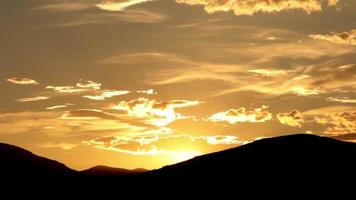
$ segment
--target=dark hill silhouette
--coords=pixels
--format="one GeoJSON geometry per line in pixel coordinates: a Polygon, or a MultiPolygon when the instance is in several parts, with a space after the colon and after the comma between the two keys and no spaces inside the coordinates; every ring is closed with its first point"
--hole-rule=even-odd
{"type": "Polygon", "coordinates": [[[255,178],[295,178],[299,179],[303,178],[322,177],[332,177],[349,176],[355,172],[356,168],[356,144],[337,140],[330,138],[306,134],[299,134],[295,135],[283,136],[259,140],[239,147],[197,157],[190,160],[149,172],[145,175],[150,176],[168,178],[200,178],[221,179],[238,178],[238,180],[247,180],[255,178]]]}
{"type": "Polygon", "coordinates": [[[147,172],[147,170],[142,168],[131,170],[126,169],[109,167],[105,166],[96,166],[89,169],[81,171],[80,173],[85,175],[92,176],[126,176],[130,175],[139,174],[146,172],[147,172]]]}
{"type": "Polygon", "coordinates": [[[130,183],[136,188],[143,187],[156,186],[153,182],[168,186],[172,183],[184,181],[183,185],[192,184],[202,185],[207,184],[218,186],[229,182],[225,180],[234,181],[236,186],[240,184],[248,185],[248,184],[268,186],[270,181],[276,181],[280,184],[289,184],[296,180],[301,181],[305,184],[318,183],[329,183],[328,179],[336,179],[340,182],[346,178],[350,179],[355,178],[356,162],[356,144],[313,135],[300,134],[259,140],[243,146],[197,157],[187,161],[156,170],[145,172],[141,170],[128,170],[99,166],[80,172],[73,170],[58,162],[37,156],[21,148],[5,144],[0,144],[0,176],[11,178],[35,177],[49,177],[50,182],[56,182],[57,178],[69,177],[73,179],[68,182],[83,186],[84,183],[93,187],[100,187],[106,184],[111,186],[126,185],[130,183]]]}
{"type": "Polygon", "coordinates": [[[56,161],[41,157],[34,154],[24,149],[14,146],[6,144],[0,144],[0,177],[7,177],[11,178],[20,177],[20,178],[27,177],[47,177],[51,178],[58,177],[66,177],[75,175],[76,171],[71,169],[67,167],[63,164],[56,161]]]}

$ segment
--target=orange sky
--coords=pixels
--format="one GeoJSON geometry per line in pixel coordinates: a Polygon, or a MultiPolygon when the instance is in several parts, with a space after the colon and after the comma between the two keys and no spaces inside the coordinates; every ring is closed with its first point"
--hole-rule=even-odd
{"type": "Polygon", "coordinates": [[[29,0],[12,0],[1,3],[0,10],[0,89],[1,93],[0,110],[0,141],[20,146],[39,154],[62,162],[75,169],[85,169],[98,164],[132,169],[141,167],[151,169],[185,160],[195,156],[238,146],[260,138],[297,133],[307,133],[332,136],[348,134],[356,132],[356,2],[352,0],[236,0],[229,1],[207,0],[88,0],[29,0]]]}

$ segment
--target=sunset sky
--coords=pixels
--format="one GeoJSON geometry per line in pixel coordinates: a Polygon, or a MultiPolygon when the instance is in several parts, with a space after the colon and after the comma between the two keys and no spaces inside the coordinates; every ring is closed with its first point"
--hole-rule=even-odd
{"type": "Polygon", "coordinates": [[[22,0],[5,0],[0,3],[0,142],[14,144],[46,157],[60,161],[75,169],[83,169],[98,165],[105,165],[130,169],[141,168],[153,169],[185,160],[195,156],[239,146],[261,138],[296,133],[306,133],[346,138],[351,141],[356,141],[355,137],[346,137],[356,132],[356,0],[350,0],[22,0]]]}

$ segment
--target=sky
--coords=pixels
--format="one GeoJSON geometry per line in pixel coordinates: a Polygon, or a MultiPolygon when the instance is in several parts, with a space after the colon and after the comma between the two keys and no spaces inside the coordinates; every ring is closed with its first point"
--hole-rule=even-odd
{"type": "Polygon", "coordinates": [[[138,168],[153,169],[186,160],[196,156],[240,146],[262,138],[299,133],[306,133],[339,138],[356,142],[356,1],[352,0],[50,0],[7,0],[0,3],[0,142],[14,144],[46,157],[57,160],[72,168],[81,170],[97,165],[104,165],[131,169],[138,168]]]}

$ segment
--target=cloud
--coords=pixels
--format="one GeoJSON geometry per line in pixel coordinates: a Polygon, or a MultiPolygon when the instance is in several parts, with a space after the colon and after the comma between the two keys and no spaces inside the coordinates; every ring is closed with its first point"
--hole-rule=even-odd
{"type": "Polygon", "coordinates": [[[343,72],[343,71],[350,70],[353,66],[354,68],[355,64],[349,64],[345,65],[342,65],[337,67],[337,69],[343,72]]]}
{"type": "Polygon", "coordinates": [[[179,3],[184,3],[190,5],[200,5],[204,6],[204,10],[209,13],[222,12],[228,12],[232,11],[236,15],[253,15],[260,12],[268,13],[279,12],[287,10],[303,10],[309,14],[313,12],[318,12],[322,10],[322,3],[327,2],[329,6],[335,6],[340,0],[267,0],[223,0],[225,1],[218,0],[175,0],[179,3]]]}
{"type": "Polygon", "coordinates": [[[43,112],[24,112],[4,113],[0,113],[0,134],[43,134],[43,136],[66,137],[74,137],[78,136],[95,137],[101,136],[104,134],[107,136],[113,135],[128,134],[144,132],[152,128],[142,123],[135,121],[126,120],[119,116],[99,110],[91,109],[81,109],[77,110],[63,112],[59,112],[55,110],[43,112]]]}
{"type": "Polygon", "coordinates": [[[97,83],[89,80],[90,81],[83,81],[76,84],[77,87],[80,88],[94,89],[96,90],[100,89],[102,84],[101,83],[97,83]]]}
{"type": "Polygon", "coordinates": [[[219,145],[226,146],[235,146],[243,144],[244,142],[238,140],[236,136],[219,135],[215,136],[194,136],[174,134],[168,128],[160,128],[162,129],[152,130],[146,133],[123,135],[125,136],[120,136],[102,137],[87,141],[84,141],[83,144],[106,150],[124,153],[132,155],[144,155],[148,156],[161,155],[181,155],[188,154],[188,158],[193,158],[189,155],[193,154],[194,156],[201,155],[197,147],[200,146],[215,146],[219,145]]]}
{"type": "Polygon", "coordinates": [[[94,6],[88,2],[70,2],[66,1],[68,2],[63,2],[48,4],[42,5],[35,8],[33,9],[38,10],[42,10],[50,12],[65,12],[78,11],[90,9],[94,6]]]}
{"type": "Polygon", "coordinates": [[[349,32],[335,33],[333,33],[325,35],[318,34],[314,35],[309,35],[310,38],[314,39],[323,40],[338,44],[355,45],[356,45],[356,29],[354,29],[349,32]]]}
{"type": "Polygon", "coordinates": [[[259,108],[254,109],[256,110],[249,111],[244,107],[242,107],[238,109],[231,109],[225,112],[221,112],[213,114],[209,119],[210,121],[217,122],[227,122],[231,124],[234,124],[242,122],[246,122],[257,123],[264,122],[268,121],[272,119],[272,115],[273,114],[268,111],[268,106],[263,105],[259,108]]]}
{"type": "Polygon", "coordinates": [[[327,98],[326,99],[326,100],[332,102],[347,103],[356,103],[356,99],[353,99],[349,97],[329,97],[327,98]]]}
{"type": "Polygon", "coordinates": [[[133,117],[146,119],[149,124],[160,126],[165,126],[174,121],[178,119],[187,118],[176,112],[175,109],[198,105],[202,103],[199,101],[180,100],[162,101],[151,100],[142,97],[140,98],[129,101],[121,101],[119,104],[112,106],[112,109],[123,111],[125,111],[128,115],[133,117]]]}
{"type": "Polygon", "coordinates": [[[286,75],[291,72],[293,72],[293,70],[284,70],[268,69],[250,69],[252,70],[247,70],[247,72],[252,73],[258,74],[261,75],[270,77],[286,75]]]}
{"type": "Polygon", "coordinates": [[[147,89],[149,90],[139,90],[135,92],[140,93],[151,95],[157,94],[157,92],[156,91],[152,89],[147,89]]]}
{"type": "Polygon", "coordinates": [[[317,95],[323,93],[325,93],[325,91],[317,88],[311,88],[313,89],[301,87],[294,87],[291,89],[291,93],[296,94],[300,96],[304,96],[317,95]]]}
{"type": "Polygon", "coordinates": [[[95,90],[99,90],[101,87],[101,83],[97,83],[92,81],[82,81],[78,83],[77,82],[75,86],[53,86],[51,85],[46,87],[46,89],[49,89],[59,93],[78,93],[95,90]]]}
{"type": "Polygon", "coordinates": [[[88,89],[80,88],[78,88],[74,86],[50,86],[52,85],[48,86],[47,85],[46,89],[52,90],[59,93],[78,93],[88,91],[88,89]]]}
{"type": "Polygon", "coordinates": [[[335,136],[350,133],[356,133],[356,106],[328,106],[324,107],[313,109],[303,112],[303,116],[309,118],[308,122],[309,121],[314,121],[316,124],[321,125],[321,128],[326,127],[322,132],[328,135],[335,136]]]}
{"type": "Polygon", "coordinates": [[[277,114],[277,118],[281,124],[283,124],[294,127],[301,127],[304,122],[303,115],[297,110],[295,109],[288,113],[279,113],[277,114]]]}
{"type": "Polygon", "coordinates": [[[40,147],[45,148],[59,148],[67,151],[71,150],[76,147],[78,146],[78,144],[62,143],[46,143],[41,145],[40,146],[40,147]]]}
{"type": "Polygon", "coordinates": [[[72,106],[74,104],[69,103],[62,105],[58,105],[47,107],[46,110],[55,110],[59,109],[66,108],[69,106],[72,106]]]}
{"type": "Polygon", "coordinates": [[[39,83],[35,80],[27,78],[10,78],[8,79],[7,80],[7,81],[14,84],[25,85],[38,85],[39,83]]]}
{"type": "Polygon", "coordinates": [[[109,90],[108,91],[104,91],[99,95],[86,95],[82,97],[93,100],[95,100],[99,101],[104,100],[108,98],[111,98],[115,96],[120,96],[125,95],[130,93],[130,91],[122,90],[124,91],[109,90]]]}
{"type": "Polygon", "coordinates": [[[105,0],[100,3],[96,5],[99,8],[103,10],[112,11],[121,11],[129,7],[134,6],[134,5],[143,3],[153,1],[155,0],[105,0]]]}
{"type": "Polygon", "coordinates": [[[29,102],[40,101],[50,99],[50,97],[40,96],[35,96],[37,97],[32,97],[24,98],[16,99],[17,102],[29,102]]]}
{"type": "Polygon", "coordinates": [[[215,145],[234,145],[241,144],[244,142],[239,141],[237,136],[229,136],[223,135],[220,135],[216,136],[202,136],[207,142],[208,144],[215,145]]]}
{"type": "Polygon", "coordinates": [[[78,109],[80,110],[76,110],[66,111],[61,117],[61,119],[79,119],[90,120],[103,119],[114,120],[118,120],[118,119],[115,115],[108,113],[105,112],[101,110],[95,109],[78,109]]]}
{"type": "Polygon", "coordinates": [[[323,125],[328,127],[324,130],[325,135],[326,134],[331,135],[340,135],[348,133],[355,133],[356,131],[356,110],[351,110],[349,111],[332,113],[330,114],[325,114],[321,116],[317,116],[315,117],[316,123],[323,125]]]}

